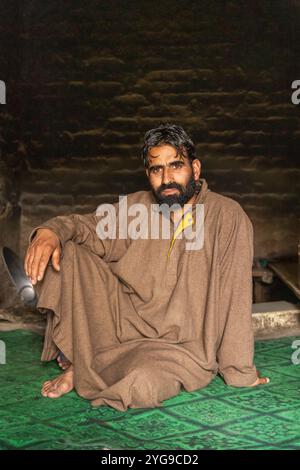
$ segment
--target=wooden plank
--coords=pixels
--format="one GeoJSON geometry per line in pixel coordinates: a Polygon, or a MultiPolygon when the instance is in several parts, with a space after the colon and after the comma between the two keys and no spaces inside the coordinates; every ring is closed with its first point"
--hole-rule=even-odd
{"type": "Polygon", "coordinates": [[[268,265],[269,268],[273,270],[280,279],[293,291],[296,296],[300,299],[299,270],[299,266],[297,261],[280,261],[276,262],[273,262],[268,265]]]}

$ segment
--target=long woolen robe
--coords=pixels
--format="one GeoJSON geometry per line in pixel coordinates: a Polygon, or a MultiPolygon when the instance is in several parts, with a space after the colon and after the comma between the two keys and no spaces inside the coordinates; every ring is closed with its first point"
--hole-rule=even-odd
{"type": "MultiPolygon", "coordinates": [[[[170,239],[139,239],[121,238],[101,240],[95,230],[99,219],[95,213],[80,215],[58,216],[33,229],[29,238],[31,242],[38,228],[49,228],[57,234],[61,242],[62,252],[59,273],[49,263],[42,282],[38,284],[38,308],[47,314],[47,325],[42,360],[47,361],[55,359],[59,349],[73,363],[75,387],[79,395],[90,400],[94,406],[107,405],[124,412],[127,408],[144,408],[161,406],[162,401],[178,394],[181,389],[192,391],[207,386],[218,372],[229,386],[250,386],[258,376],[253,361],[254,342],[251,323],[253,236],[252,225],[247,215],[236,201],[209,190],[205,179],[201,179],[202,187],[195,204],[204,204],[204,243],[201,249],[187,251],[185,237],[175,239],[170,253],[170,239]]],[[[151,191],[140,191],[127,195],[128,207],[136,203],[142,203],[148,208],[157,203],[151,191]]],[[[114,205],[118,218],[120,206],[118,201],[114,205]]]]}

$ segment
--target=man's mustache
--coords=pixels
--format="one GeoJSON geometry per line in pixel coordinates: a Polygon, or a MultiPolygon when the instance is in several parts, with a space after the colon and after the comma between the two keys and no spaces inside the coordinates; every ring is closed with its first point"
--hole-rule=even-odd
{"type": "Polygon", "coordinates": [[[163,184],[158,188],[157,192],[161,193],[163,191],[167,189],[178,189],[179,191],[183,191],[182,190],[181,186],[176,184],[177,183],[172,183],[168,185],[163,184]]]}

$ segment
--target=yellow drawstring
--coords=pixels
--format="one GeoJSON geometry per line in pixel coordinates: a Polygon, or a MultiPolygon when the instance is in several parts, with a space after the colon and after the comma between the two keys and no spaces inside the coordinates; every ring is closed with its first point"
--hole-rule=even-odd
{"type": "Polygon", "coordinates": [[[180,222],[177,227],[171,241],[170,247],[168,253],[168,260],[174,244],[175,240],[182,231],[186,228],[192,225],[194,221],[191,213],[187,213],[184,217],[180,222]]]}

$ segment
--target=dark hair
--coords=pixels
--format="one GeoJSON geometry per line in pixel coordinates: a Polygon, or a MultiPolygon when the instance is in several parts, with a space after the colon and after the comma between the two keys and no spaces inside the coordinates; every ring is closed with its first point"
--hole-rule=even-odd
{"type": "Polygon", "coordinates": [[[147,131],[144,137],[144,143],[141,154],[144,165],[147,168],[149,164],[148,152],[152,147],[164,145],[170,145],[175,148],[180,156],[188,157],[191,163],[196,157],[195,152],[195,148],[194,144],[191,139],[181,126],[166,123],[161,125],[158,127],[147,131]]]}

